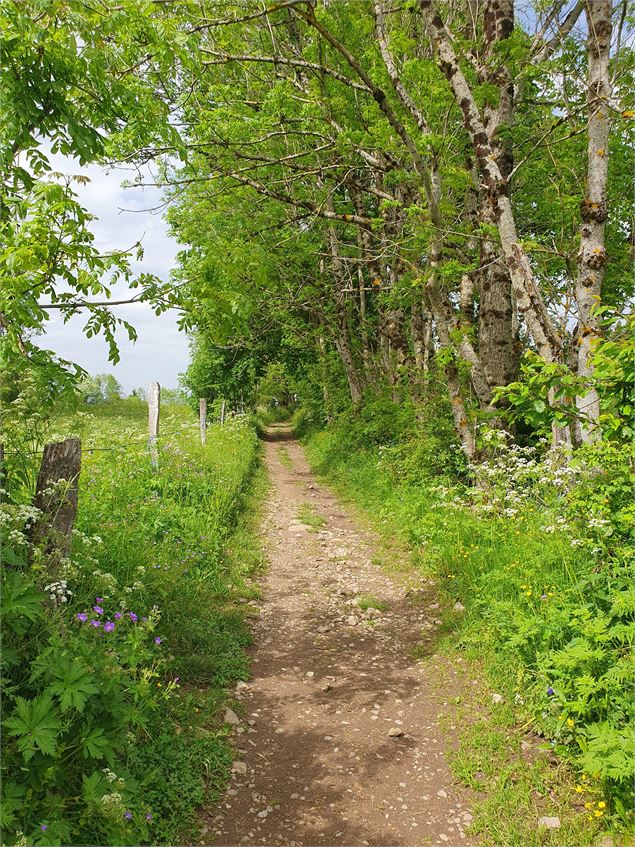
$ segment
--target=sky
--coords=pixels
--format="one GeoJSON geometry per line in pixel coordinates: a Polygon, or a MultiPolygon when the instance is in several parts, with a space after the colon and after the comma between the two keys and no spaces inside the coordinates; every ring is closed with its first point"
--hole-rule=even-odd
{"type": "MultiPolygon", "coordinates": [[[[156,379],[163,387],[177,388],[179,374],[186,369],[188,362],[188,342],[186,334],[177,329],[177,312],[169,311],[157,317],[146,303],[113,307],[113,313],[129,321],[138,332],[137,343],[130,342],[124,329],[116,333],[122,358],[116,367],[108,362],[108,347],[103,337],[87,339],[81,330],[85,320],[80,314],[65,324],[55,310],[50,311],[45,335],[39,339],[39,344],[66,359],[76,362],[92,374],[112,373],[128,394],[134,387],[145,387],[156,379]]],[[[121,188],[122,181],[133,175],[128,171],[114,169],[109,172],[96,165],[81,165],[75,160],[56,154],[49,154],[53,170],[68,174],[83,174],[91,179],[87,185],[73,185],[80,203],[99,219],[90,223],[97,248],[105,250],[124,249],[141,240],[144,250],[143,260],[131,263],[135,271],[152,273],[163,279],[167,279],[180,246],[169,236],[162,209],[148,211],[161,203],[160,191],[155,188],[121,188]]],[[[113,299],[125,299],[129,294],[125,282],[112,287],[113,299]]]]}

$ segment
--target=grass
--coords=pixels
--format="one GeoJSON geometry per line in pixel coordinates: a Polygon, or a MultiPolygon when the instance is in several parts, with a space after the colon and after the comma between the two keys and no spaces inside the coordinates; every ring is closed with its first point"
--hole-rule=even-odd
{"type": "Polygon", "coordinates": [[[361,610],[365,611],[371,608],[381,611],[385,611],[388,609],[388,605],[373,595],[361,595],[356,600],[356,604],[361,610]]]}
{"type": "Polygon", "coordinates": [[[286,447],[280,444],[276,449],[277,454],[280,461],[283,466],[289,470],[293,470],[294,466],[291,458],[286,447]]]}
{"type": "MultiPolygon", "coordinates": [[[[557,525],[565,510],[561,497],[525,502],[510,515],[478,513],[462,500],[456,481],[428,472],[429,447],[403,442],[389,448],[368,447],[358,421],[311,435],[306,444],[310,465],[361,511],[380,534],[411,550],[411,566],[427,579],[435,580],[441,625],[433,640],[421,643],[414,652],[422,659],[440,651],[477,651],[482,660],[482,685],[502,693],[507,704],[505,725],[497,724],[501,714],[492,714],[481,722],[466,722],[454,767],[458,777],[472,785],[475,773],[483,771],[485,796],[474,821],[485,844],[590,844],[607,826],[615,836],[629,826],[629,806],[621,805],[629,793],[629,754],[620,752],[621,735],[606,742],[605,762],[610,755],[615,778],[600,773],[602,754],[584,759],[584,708],[589,712],[588,722],[612,719],[618,727],[621,713],[629,714],[621,667],[625,648],[595,639],[592,616],[606,619],[606,607],[594,592],[610,591],[614,610],[622,609],[625,588],[619,565],[604,589],[595,574],[583,541],[578,548],[571,544],[571,532],[544,532],[545,524],[557,525]],[[542,740],[553,752],[530,766],[516,755],[527,727],[547,734],[542,740]],[[563,821],[558,835],[537,832],[538,809],[544,797],[563,821]],[[603,685],[603,672],[616,694],[584,702],[577,687],[592,679],[603,685]],[[585,810],[576,785],[606,805],[601,817],[595,817],[597,805],[585,810]],[[590,708],[606,708],[593,719],[590,708]],[[595,666],[585,661],[586,654],[595,656],[595,666]],[[465,607],[463,612],[452,611],[458,601],[465,607]]],[[[618,610],[613,620],[617,637],[630,626],[618,610]]],[[[586,506],[581,492],[581,507],[573,499],[570,511],[586,506]]],[[[619,475],[612,488],[621,492],[619,475]]],[[[609,621],[596,624],[604,633],[609,621]]],[[[584,538],[584,523],[576,531],[584,538]]]]}
{"type": "MultiPolygon", "coordinates": [[[[75,539],[66,577],[73,594],[64,611],[70,621],[101,598],[109,616],[116,608],[135,611],[141,626],[147,615],[156,622],[161,660],[160,673],[147,677],[155,692],[169,690],[169,696],[148,698],[142,724],[128,726],[125,740],[113,737],[117,757],[108,763],[125,782],[125,801],[132,817],[125,840],[112,843],[191,843],[200,806],[218,796],[229,778],[232,756],[222,716],[229,686],[248,677],[249,601],[260,594],[255,578],[264,566],[256,525],[267,482],[259,463],[256,432],[244,422],[232,420],[209,428],[206,446],[201,446],[195,418],[186,407],[168,407],[162,411],[158,468],[152,466],[146,443],[147,406],[138,401],[126,401],[58,419],[47,441],[74,434],[82,438],[83,456],[75,539]],[[153,819],[145,823],[148,809],[153,819]]],[[[101,819],[69,797],[30,792],[32,801],[17,829],[30,832],[32,814],[52,818],[51,802],[77,835],[64,837],[71,843],[110,843],[113,835],[98,834],[101,819]]],[[[67,783],[104,766],[79,758],[64,765],[67,783]]],[[[42,626],[55,627],[60,619],[62,639],[68,624],[58,615],[42,626]]],[[[49,634],[43,630],[37,637],[44,643],[49,634]]]]}
{"type": "Polygon", "coordinates": [[[315,532],[326,524],[326,520],[309,504],[302,504],[299,509],[297,515],[297,519],[311,528],[311,530],[315,532]]]}

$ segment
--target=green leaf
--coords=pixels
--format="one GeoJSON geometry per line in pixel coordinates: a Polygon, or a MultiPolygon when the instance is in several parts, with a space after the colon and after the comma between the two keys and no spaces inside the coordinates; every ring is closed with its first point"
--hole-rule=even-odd
{"type": "Polygon", "coordinates": [[[18,748],[22,753],[26,762],[30,760],[38,749],[46,755],[55,755],[57,738],[61,728],[60,721],[56,710],[48,694],[43,694],[32,700],[28,700],[20,697],[16,698],[16,707],[14,713],[4,722],[10,736],[17,737],[18,748]]]}
{"type": "Polygon", "coordinates": [[[15,812],[19,810],[23,806],[25,789],[23,788],[14,781],[4,779],[2,787],[2,799],[0,805],[0,826],[4,829],[13,825],[16,819],[15,812]]]}
{"type": "Polygon", "coordinates": [[[92,757],[98,759],[109,758],[112,754],[112,747],[108,739],[101,728],[97,727],[89,729],[86,725],[83,730],[81,739],[82,751],[82,755],[86,758],[92,757]]]}
{"type": "Polygon", "coordinates": [[[66,661],[65,666],[55,673],[57,681],[51,684],[48,690],[60,699],[60,708],[63,713],[72,707],[81,713],[84,708],[86,701],[91,694],[97,693],[99,689],[93,680],[93,676],[87,667],[76,661],[72,663],[66,661]]]}
{"type": "Polygon", "coordinates": [[[2,605],[3,625],[21,635],[28,629],[29,622],[33,622],[42,615],[43,611],[42,603],[45,598],[44,594],[36,589],[35,585],[21,573],[7,570],[4,575],[2,589],[2,605]]]}

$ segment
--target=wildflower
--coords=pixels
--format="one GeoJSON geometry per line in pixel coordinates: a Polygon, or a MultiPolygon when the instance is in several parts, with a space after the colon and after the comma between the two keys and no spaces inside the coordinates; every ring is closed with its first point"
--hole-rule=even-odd
{"type": "Polygon", "coordinates": [[[575,722],[572,718],[568,718],[566,722],[567,724],[567,726],[572,727],[574,726],[575,722]]]}
{"type": "Polygon", "coordinates": [[[48,829],[48,825],[43,823],[40,826],[41,831],[44,832],[48,829]]]}
{"type": "Polygon", "coordinates": [[[103,603],[104,602],[104,598],[100,597],[97,597],[95,602],[99,604],[103,603]]]}
{"type": "Polygon", "coordinates": [[[532,595],[532,591],[526,591],[525,594],[525,596],[530,597],[532,595]]]}
{"type": "Polygon", "coordinates": [[[79,613],[77,613],[76,618],[78,620],[82,622],[86,622],[88,618],[87,614],[83,612],[79,613]]]}
{"type": "Polygon", "coordinates": [[[138,620],[138,616],[133,612],[129,612],[128,614],[130,619],[132,622],[136,622],[138,620]]]}
{"type": "Polygon", "coordinates": [[[576,785],[575,787],[575,791],[578,793],[582,793],[583,791],[583,787],[580,785],[576,785]]]}
{"type": "Polygon", "coordinates": [[[178,683],[180,681],[180,677],[178,676],[174,678],[174,683],[178,683]]]}
{"type": "Polygon", "coordinates": [[[604,813],[602,810],[598,809],[596,809],[594,815],[599,818],[600,817],[602,817],[604,813]]]}
{"type": "Polygon", "coordinates": [[[102,623],[99,621],[95,619],[92,619],[90,622],[93,627],[97,628],[102,626],[102,623]]]}
{"type": "Polygon", "coordinates": [[[603,809],[606,808],[606,804],[605,801],[599,801],[598,804],[597,803],[599,809],[603,809]]]}
{"type": "Polygon", "coordinates": [[[544,601],[548,599],[547,594],[542,594],[540,598],[543,602],[544,601]]]}
{"type": "Polygon", "coordinates": [[[122,613],[118,612],[117,611],[114,615],[114,617],[116,620],[120,620],[122,616],[122,613]]]}
{"type": "Polygon", "coordinates": [[[155,636],[154,643],[158,645],[159,645],[163,642],[162,641],[161,637],[157,636],[156,638],[155,636]]]}
{"type": "Polygon", "coordinates": [[[132,820],[133,816],[132,812],[129,810],[127,810],[124,814],[124,818],[129,821],[132,820]]]}
{"type": "Polygon", "coordinates": [[[146,816],[145,815],[147,821],[151,821],[153,820],[153,816],[151,813],[147,813],[146,816]]]}
{"type": "Polygon", "coordinates": [[[104,630],[107,632],[113,632],[115,628],[115,624],[114,623],[110,621],[106,621],[103,625],[104,630]]]}
{"type": "Polygon", "coordinates": [[[591,809],[592,807],[592,803],[588,802],[584,804],[584,807],[587,809],[591,809]]]}
{"type": "Polygon", "coordinates": [[[553,687],[549,686],[547,689],[547,692],[546,692],[548,696],[553,696],[555,693],[555,689],[554,691],[553,687]]]}
{"type": "Polygon", "coordinates": [[[104,613],[104,609],[100,606],[99,605],[95,605],[93,608],[93,611],[98,615],[100,615],[104,613]]]}

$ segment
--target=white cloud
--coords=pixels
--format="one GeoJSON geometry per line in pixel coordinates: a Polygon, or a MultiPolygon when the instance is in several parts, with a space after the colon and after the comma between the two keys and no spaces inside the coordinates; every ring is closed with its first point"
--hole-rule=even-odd
{"type": "MultiPolygon", "coordinates": [[[[121,354],[121,363],[113,367],[108,361],[108,348],[103,338],[88,339],[82,334],[83,319],[81,315],[64,324],[60,316],[53,312],[39,343],[62,357],[78,363],[91,373],[112,373],[127,390],[157,380],[167,387],[176,387],[179,375],[188,365],[188,337],[177,329],[177,313],[169,312],[157,317],[147,304],[133,304],[114,308],[112,312],[134,324],[139,336],[136,344],[130,343],[124,330],[117,333],[121,354]]],[[[167,281],[179,247],[170,236],[161,210],[150,211],[161,205],[161,191],[155,188],[121,188],[122,181],[131,175],[129,171],[115,170],[108,171],[96,165],[81,166],[76,160],[56,154],[49,156],[53,169],[66,174],[83,174],[91,179],[87,185],[76,185],[74,189],[84,207],[97,218],[91,225],[97,248],[104,251],[127,248],[141,240],[144,251],[143,260],[133,263],[134,272],[148,272],[167,281]]],[[[113,299],[124,299],[129,292],[125,283],[118,283],[113,289],[113,299]]]]}

